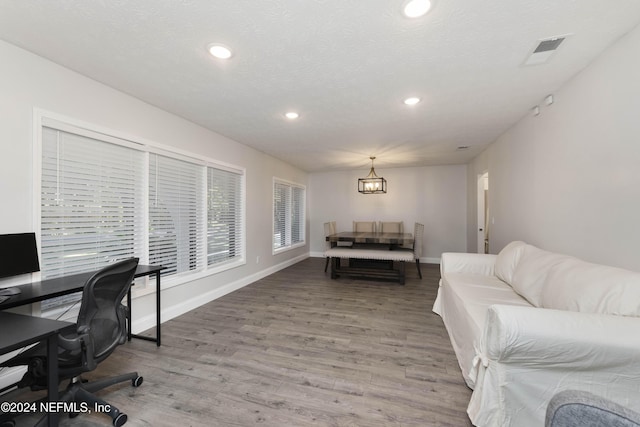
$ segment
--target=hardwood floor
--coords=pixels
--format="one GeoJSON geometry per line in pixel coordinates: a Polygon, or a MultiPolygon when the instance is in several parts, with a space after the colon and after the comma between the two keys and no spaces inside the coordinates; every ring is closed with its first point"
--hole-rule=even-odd
{"type": "MultiPolygon", "coordinates": [[[[431,311],[440,272],[437,265],[422,265],[423,280],[419,280],[414,264],[407,265],[407,281],[405,287],[394,283],[344,279],[333,280],[323,271],[324,259],[310,258],[163,324],[162,348],[138,339],[123,345],[87,379],[135,370],[144,376],[144,384],[136,389],[127,384],[110,387],[101,395],[129,416],[128,426],[255,426],[471,426],[465,411],[471,393],[464,383],[448,337],[440,318],[431,311]]],[[[61,426],[111,425],[108,417],[96,414],[83,414],[74,419],[62,418],[61,426]]],[[[13,392],[16,399],[28,398],[28,394],[13,392]]]]}

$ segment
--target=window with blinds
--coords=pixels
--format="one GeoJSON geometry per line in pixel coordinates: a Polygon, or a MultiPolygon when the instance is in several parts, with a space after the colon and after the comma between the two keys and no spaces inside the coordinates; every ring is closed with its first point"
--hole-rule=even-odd
{"type": "Polygon", "coordinates": [[[305,244],[305,187],[299,185],[276,179],[274,179],[273,196],[273,248],[275,252],[305,244]]]}
{"type": "MultiPolygon", "coordinates": [[[[136,256],[143,262],[164,265],[163,276],[180,276],[196,272],[216,271],[244,262],[244,171],[227,166],[220,166],[207,160],[169,152],[52,120],[42,119],[40,194],[41,274],[43,279],[96,270],[115,260],[136,256]]],[[[42,306],[43,312],[77,299],[77,295],[46,301],[42,306]]]]}
{"type": "Polygon", "coordinates": [[[207,172],[207,262],[209,266],[227,263],[242,256],[243,251],[243,202],[244,196],[242,188],[242,175],[230,171],[208,167],[207,172]]]}
{"type": "MultiPolygon", "coordinates": [[[[144,166],[144,154],[132,149],[55,129],[44,127],[42,131],[41,214],[41,274],[43,279],[99,269],[113,259],[129,257],[141,252],[143,242],[140,237],[140,230],[143,225],[139,214],[143,205],[142,171],[144,166]]],[[[76,300],[78,296],[68,296],[43,303],[43,309],[76,300]]]]}
{"type": "Polygon", "coordinates": [[[292,244],[304,243],[305,239],[305,230],[304,226],[305,222],[305,213],[304,209],[305,205],[305,189],[293,185],[291,188],[291,240],[292,244]]]}
{"type": "Polygon", "coordinates": [[[41,207],[41,231],[42,273],[45,278],[58,277],[63,275],[97,269],[115,257],[125,257],[140,253],[142,243],[139,231],[142,225],[139,213],[142,207],[143,194],[141,174],[144,163],[143,154],[139,151],[50,128],[43,128],[41,207]]]}
{"type": "Polygon", "coordinates": [[[204,205],[204,179],[205,167],[191,163],[151,153],[149,161],[149,263],[160,264],[167,268],[162,273],[168,275],[201,270],[204,266],[200,259],[202,251],[198,244],[205,238],[204,205]]]}

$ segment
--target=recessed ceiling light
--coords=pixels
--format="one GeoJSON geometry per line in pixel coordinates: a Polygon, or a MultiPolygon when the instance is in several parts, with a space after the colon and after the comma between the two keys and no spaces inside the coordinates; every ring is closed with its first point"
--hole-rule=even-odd
{"type": "Polygon", "coordinates": [[[291,120],[296,119],[299,117],[299,114],[295,112],[287,112],[286,114],[285,112],[285,117],[286,117],[291,120]]]}
{"type": "Polygon", "coordinates": [[[215,57],[219,59],[227,59],[231,58],[232,54],[231,50],[228,48],[222,45],[217,44],[213,44],[209,46],[209,52],[215,57]]]}
{"type": "Polygon", "coordinates": [[[420,98],[416,97],[411,97],[404,100],[404,104],[412,106],[417,104],[421,101],[420,98]]]}
{"type": "Polygon", "coordinates": [[[403,13],[410,18],[416,18],[425,15],[431,8],[432,4],[430,0],[411,0],[404,4],[403,13]]]}

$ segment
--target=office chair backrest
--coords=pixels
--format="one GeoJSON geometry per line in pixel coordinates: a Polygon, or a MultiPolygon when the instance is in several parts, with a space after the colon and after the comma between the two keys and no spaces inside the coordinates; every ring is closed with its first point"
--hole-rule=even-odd
{"type": "Polygon", "coordinates": [[[98,363],[105,358],[119,345],[125,342],[127,333],[126,314],[127,309],[121,302],[131,286],[139,259],[134,257],[105,267],[97,272],[86,281],[83,291],[81,305],[77,322],[78,333],[87,333],[92,337],[94,360],[98,363]]]}

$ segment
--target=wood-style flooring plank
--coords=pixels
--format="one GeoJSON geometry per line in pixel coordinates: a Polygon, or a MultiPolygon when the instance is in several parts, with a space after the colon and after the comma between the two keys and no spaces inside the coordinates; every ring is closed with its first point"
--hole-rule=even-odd
{"type": "MultiPolygon", "coordinates": [[[[439,317],[431,311],[439,280],[438,265],[422,265],[423,280],[419,280],[415,268],[407,267],[406,286],[388,282],[342,278],[331,281],[329,273],[324,273],[324,259],[310,258],[162,324],[162,345],[159,349],[152,343],[136,340],[121,346],[86,379],[98,378],[135,370],[146,379],[141,387],[133,388],[127,383],[108,388],[99,395],[129,415],[128,427],[147,426],[260,426],[270,427],[303,426],[456,426],[471,426],[465,411],[471,392],[464,383],[446,331],[439,317]]],[[[74,419],[62,418],[61,426],[109,426],[110,418],[99,414],[83,414],[74,419]]],[[[20,389],[1,398],[5,400],[26,400],[36,395],[20,389]]],[[[34,416],[16,419],[18,426],[33,424],[34,416]]]]}

